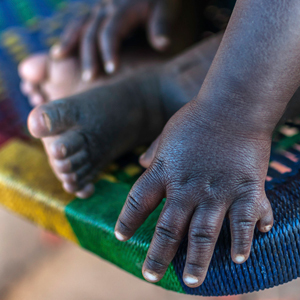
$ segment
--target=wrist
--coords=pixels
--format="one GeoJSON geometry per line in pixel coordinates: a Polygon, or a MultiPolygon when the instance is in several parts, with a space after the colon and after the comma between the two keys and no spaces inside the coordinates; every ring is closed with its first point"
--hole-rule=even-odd
{"type": "Polygon", "coordinates": [[[229,130],[236,133],[260,136],[265,137],[271,136],[273,131],[283,114],[289,100],[283,101],[270,93],[264,93],[250,88],[249,83],[243,82],[228,83],[229,82],[215,85],[211,88],[203,87],[195,101],[197,107],[203,116],[215,127],[222,130],[229,130]]]}

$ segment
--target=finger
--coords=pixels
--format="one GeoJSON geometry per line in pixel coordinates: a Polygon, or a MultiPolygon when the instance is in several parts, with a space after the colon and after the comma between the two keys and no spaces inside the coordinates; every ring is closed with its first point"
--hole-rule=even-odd
{"type": "Polygon", "coordinates": [[[80,48],[81,63],[82,71],[82,80],[88,82],[94,79],[97,75],[99,70],[99,66],[97,50],[97,32],[99,27],[105,18],[106,14],[105,9],[99,8],[97,12],[88,23],[86,27],[82,36],[80,48]]]}
{"type": "Polygon", "coordinates": [[[195,210],[189,229],[189,236],[187,256],[185,267],[183,275],[183,279],[186,285],[194,288],[200,286],[203,282],[206,276],[207,272],[213,253],[222,225],[226,212],[225,208],[207,206],[209,207],[200,206],[195,210]]]}
{"type": "Polygon", "coordinates": [[[159,145],[160,139],[161,136],[159,136],[151,145],[147,151],[143,154],[141,155],[139,159],[139,163],[145,168],[148,168],[151,164],[154,159],[156,153],[159,145]]]}
{"type": "Polygon", "coordinates": [[[128,35],[130,31],[138,25],[141,21],[141,16],[138,14],[130,14],[128,11],[122,10],[116,13],[112,14],[108,20],[104,23],[103,27],[99,33],[99,47],[101,52],[105,70],[107,74],[113,74],[116,70],[118,66],[118,52],[123,38],[128,35]]]}
{"type": "Polygon", "coordinates": [[[68,24],[64,30],[60,38],[60,41],[51,48],[50,53],[51,57],[54,59],[61,59],[65,57],[75,50],[79,43],[81,32],[88,17],[88,13],[77,17],[68,24]]]}
{"type": "Polygon", "coordinates": [[[258,220],[258,217],[254,205],[248,202],[247,204],[243,205],[233,205],[230,209],[229,213],[231,233],[231,253],[232,259],[235,263],[240,264],[244,263],[249,257],[252,243],[255,226],[258,220]]]}
{"type": "Polygon", "coordinates": [[[273,213],[271,205],[268,199],[265,197],[261,204],[260,213],[260,218],[256,224],[259,231],[267,233],[268,232],[272,229],[274,221],[273,217],[273,213]]]}
{"type": "Polygon", "coordinates": [[[170,38],[173,26],[177,17],[179,9],[179,0],[165,0],[163,1],[158,1],[154,8],[149,20],[148,27],[149,40],[152,46],[159,51],[165,50],[171,44],[170,38]]]}
{"type": "Polygon", "coordinates": [[[146,280],[152,282],[156,282],[162,279],[169,265],[173,259],[182,240],[187,231],[189,223],[193,210],[192,208],[187,206],[185,202],[182,201],[182,197],[187,197],[184,195],[175,195],[177,197],[167,196],[167,201],[158,221],[154,235],[143,266],[143,275],[146,280]]]}
{"type": "Polygon", "coordinates": [[[124,205],[117,222],[115,228],[115,237],[121,241],[125,241],[131,238],[135,232],[143,223],[146,219],[154,210],[160,203],[164,196],[164,191],[163,186],[160,182],[158,178],[158,169],[154,170],[149,168],[138,180],[133,187],[130,192],[124,205]]]}

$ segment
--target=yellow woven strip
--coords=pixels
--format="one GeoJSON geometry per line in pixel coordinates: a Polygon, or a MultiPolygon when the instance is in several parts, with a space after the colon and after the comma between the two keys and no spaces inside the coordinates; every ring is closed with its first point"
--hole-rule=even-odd
{"type": "Polygon", "coordinates": [[[68,221],[65,216],[65,206],[73,200],[74,196],[66,194],[63,190],[60,183],[53,174],[48,164],[47,158],[45,154],[37,148],[18,140],[13,140],[0,149],[0,204],[38,224],[45,228],[62,236],[74,242],[79,243],[68,221]]]}

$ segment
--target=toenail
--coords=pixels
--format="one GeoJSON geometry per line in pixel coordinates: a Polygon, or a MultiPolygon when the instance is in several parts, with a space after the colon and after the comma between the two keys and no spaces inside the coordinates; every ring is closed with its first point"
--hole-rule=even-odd
{"type": "Polygon", "coordinates": [[[236,255],[235,259],[236,263],[241,264],[244,262],[245,262],[246,259],[244,255],[236,255]]]}
{"type": "Polygon", "coordinates": [[[147,270],[146,269],[143,273],[144,278],[148,281],[151,282],[157,282],[159,279],[159,275],[156,273],[152,271],[147,270]]]}
{"type": "Polygon", "coordinates": [[[198,278],[195,276],[188,274],[183,276],[183,281],[184,279],[185,284],[190,285],[197,285],[199,282],[198,278]]]}
{"type": "Polygon", "coordinates": [[[62,52],[62,50],[61,45],[57,44],[56,44],[51,48],[50,52],[51,56],[55,58],[59,58],[61,56],[62,52]]]}
{"type": "Polygon", "coordinates": [[[111,74],[115,72],[115,65],[113,61],[108,61],[110,62],[105,63],[105,69],[106,73],[111,74]]]}
{"type": "Polygon", "coordinates": [[[115,237],[120,241],[126,241],[127,239],[124,235],[117,231],[115,231],[115,237]]]}
{"type": "Polygon", "coordinates": [[[52,129],[52,125],[50,117],[45,113],[42,114],[43,120],[45,125],[49,131],[50,133],[52,129]]]}
{"type": "Polygon", "coordinates": [[[82,75],[82,79],[84,82],[88,82],[92,80],[93,76],[93,74],[91,70],[87,70],[83,71],[82,75]]]}

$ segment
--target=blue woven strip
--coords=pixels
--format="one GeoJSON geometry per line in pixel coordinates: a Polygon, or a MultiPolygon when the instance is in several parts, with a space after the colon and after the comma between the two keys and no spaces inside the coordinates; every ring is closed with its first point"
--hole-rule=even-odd
{"type": "Polygon", "coordinates": [[[181,279],[185,264],[187,244],[186,238],[181,245],[173,262],[177,274],[186,293],[195,295],[212,296],[217,296],[234,295],[266,289],[288,282],[300,276],[300,201],[300,174],[292,176],[288,177],[284,183],[277,184],[272,189],[267,191],[267,195],[271,202],[274,214],[275,223],[273,229],[267,234],[263,234],[256,230],[249,260],[241,265],[237,265],[232,262],[230,255],[230,228],[228,219],[224,223],[222,229],[208,272],[206,279],[203,284],[198,288],[193,289],[186,286],[181,279]]]}

